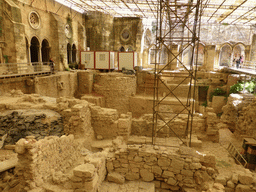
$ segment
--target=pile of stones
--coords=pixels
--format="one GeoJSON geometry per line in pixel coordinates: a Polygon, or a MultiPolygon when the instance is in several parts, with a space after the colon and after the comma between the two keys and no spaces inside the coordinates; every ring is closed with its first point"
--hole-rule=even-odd
{"type": "Polygon", "coordinates": [[[14,111],[11,110],[0,113],[0,138],[7,134],[7,136],[4,142],[4,145],[11,145],[15,144],[18,140],[27,136],[35,136],[36,139],[41,139],[45,137],[50,135],[55,136],[60,136],[64,134],[63,129],[63,122],[62,118],[58,113],[48,110],[16,110],[14,111]]]}

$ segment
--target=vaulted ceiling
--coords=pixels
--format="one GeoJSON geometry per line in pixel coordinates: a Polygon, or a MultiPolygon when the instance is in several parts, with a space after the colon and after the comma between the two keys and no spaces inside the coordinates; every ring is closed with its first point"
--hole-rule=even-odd
{"type": "Polygon", "coordinates": [[[168,11],[171,17],[177,17],[176,13],[182,12],[188,8],[191,9],[190,14],[193,18],[194,11],[194,7],[199,4],[201,8],[201,24],[221,23],[225,25],[231,24],[242,25],[256,25],[256,0],[201,0],[203,1],[195,0],[130,0],[55,0],[69,6],[75,8],[81,12],[98,11],[110,14],[116,17],[129,17],[152,18],[158,18],[157,13],[159,9],[160,4],[165,7],[165,11],[168,11]]]}

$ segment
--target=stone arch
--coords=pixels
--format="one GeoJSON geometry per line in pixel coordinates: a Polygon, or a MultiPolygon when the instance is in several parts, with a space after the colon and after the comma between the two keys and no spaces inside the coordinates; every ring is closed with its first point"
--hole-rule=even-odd
{"type": "Polygon", "coordinates": [[[31,62],[38,62],[40,61],[39,54],[39,49],[40,45],[39,41],[40,42],[36,36],[34,36],[31,38],[30,49],[30,56],[31,62]]]}
{"type": "Polygon", "coordinates": [[[125,52],[125,49],[122,45],[119,49],[120,52],[125,52]]]}
{"type": "Polygon", "coordinates": [[[77,51],[76,46],[74,43],[72,46],[72,63],[76,63],[76,57],[77,51]]]}
{"type": "Polygon", "coordinates": [[[233,47],[233,58],[236,59],[241,57],[239,56],[243,56],[244,58],[245,54],[245,45],[242,43],[236,43],[233,47]]]}
{"type": "Polygon", "coordinates": [[[156,50],[155,46],[156,48],[155,44],[151,44],[149,47],[148,60],[148,64],[152,64],[156,63],[155,58],[156,52],[155,48],[156,50]]]}
{"type": "Polygon", "coordinates": [[[49,62],[50,56],[50,49],[49,42],[45,39],[43,39],[41,48],[42,62],[49,62]]]}
{"type": "Polygon", "coordinates": [[[219,66],[231,66],[232,64],[232,53],[233,49],[231,45],[228,43],[226,43],[222,45],[220,51],[219,62],[219,66]]]}
{"type": "Polygon", "coordinates": [[[71,45],[69,42],[67,45],[67,63],[70,64],[71,62],[72,54],[72,50],[71,45]]]}

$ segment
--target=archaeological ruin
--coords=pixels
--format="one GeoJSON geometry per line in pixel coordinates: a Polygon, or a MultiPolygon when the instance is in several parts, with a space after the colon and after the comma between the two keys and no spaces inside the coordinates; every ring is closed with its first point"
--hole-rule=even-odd
{"type": "Polygon", "coordinates": [[[202,192],[256,192],[256,7],[256,1],[250,0],[79,0],[0,0],[0,192],[202,192]]]}

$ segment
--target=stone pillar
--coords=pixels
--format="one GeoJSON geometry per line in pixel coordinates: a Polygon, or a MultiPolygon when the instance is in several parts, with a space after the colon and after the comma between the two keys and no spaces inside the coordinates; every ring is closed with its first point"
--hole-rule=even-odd
{"type": "Polygon", "coordinates": [[[31,44],[29,42],[28,44],[28,49],[27,47],[28,51],[28,61],[27,61],[32,67],[31,58],[31,52],[30,48],[31,44]]]}
{"type": "Polygon", "coordinates": [[[213,68],[218,68],[220,63],[220,52],[221,48],[220,50],[220,45],[216,45],[215,49],[215,53],[214,66],[213,68]]]}
{"type": "Polygon", "coordinates": [[[169,69],[174,70],[176,70],[178,68],[177,65],[177,59],[173,57],[175,56],[173,55],[177,56],[178,52],[178,45],[172,45],[171,48],[171,50],[173,54],[169,53],[168,58],[168,62],[172,60],[172,61],[169,65],[169,69]]]}
{"type": "Polygon", "coordinates": [[[41,48],[42,48],[40,43],[38,53],[38,62],[42,64],[42,55],[41,48]]]}
{"type": "Polygon", "coordinates": [[[215,53],[216,55],[215,49],[215,45],[206,45],[205,48],[205,57],[204,62],[205,60],[205,64],[204,68],[208,70],[212,70],[214,69],[215,53]]]}
{"type": "Polygon", "coordinates": [[[4,42],[0,42],[0,63],[4,63],[5,62],[3,56],[3,52],[4,42]]]}
{"type": "Polygon", "coordinates": [[[245,46],[245,50],[244,61],[250,61],[250,53],[251,47],[252,46],[249,45],[245,46]]]}

